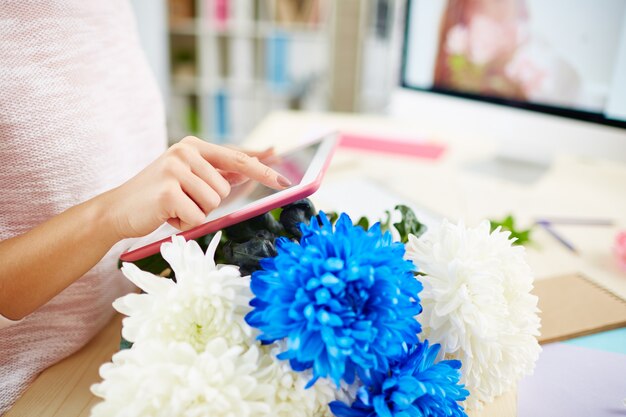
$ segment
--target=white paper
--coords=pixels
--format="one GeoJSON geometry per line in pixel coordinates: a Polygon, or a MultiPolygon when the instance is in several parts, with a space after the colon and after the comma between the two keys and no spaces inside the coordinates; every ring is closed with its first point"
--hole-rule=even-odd
{"type": "MultiPolygon", "coordinates": [[[[357,221],[360,217],[365,216],[373,223],[377,221],[386,219],[385,211],[392,211],[396,205],[403,204],[413,209],[418,220],[429,228],[436,227],[442,220],[441,216],[422,207],[416,203],[387,190],[374,181],[366,178],[352,178],[324,183],[312,198],[318,209],[347,213],[353,221],[357,221]]],[[[393,221],[399,220],[399,213],[394,213],[393,221]]]]}

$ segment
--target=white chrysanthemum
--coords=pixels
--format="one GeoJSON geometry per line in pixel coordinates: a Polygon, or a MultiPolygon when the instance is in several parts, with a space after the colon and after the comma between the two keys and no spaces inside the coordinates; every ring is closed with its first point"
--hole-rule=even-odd
{"type": "Polygon", "coordinates": [[[166,342],[176,341],[189,343],[199,352],[203,350],[207,342],[216,337],[224,337],[231,345],[248,344],[253,340],[252,329],[245,323],[244,316],[250,309],[248,303],[252,297],[249,277],[241,277],[237,267],[224,265],[215,265],[214,254],[220,239],[220,232],[213,238],[205,255],[196,241],[185,241],[183,237],[176,236],[171,243],[164,243],[161,248],[162,256],[166,259],[176,275],[176,282],[143,271],[132,264],[125,263],[122,270],[126,277],[144,291],[144,294],[130,294],[116,300],[113,304],[116,310],[128,316],[123,322],[122,336],[126,339],[133,342],[157,339],[166,342]]]}
{"type": "Polygon", "coordinates": [[[310,370],[299,372],[293,371],[287,361],[280,361],[275,356],[283,351],[282,342],[278,342],[271,345],[261,347],[264,353],[261,358],[261,364],[256,375],[258,380],[272,385],[275,389],[275,395],[271,402],[273,415],[277,417],[334,417],[328,406],[331,401],[338,400],[350,402],[344,388],[339,391],[329,379],[319,378],[311,388],[305,388],[312,377],[310,370]]]}
{"type": "Polygon", "coordinates": [[[498,230],[491,232],[489,222],[485,221],[475,228],[467,228],[462,224],[456,225],[444,221],[439,228],[428,232],[420,238],[410,236],[406,256],[415,263],[420,271],[426,274],[421,280],[425,289],[419,294],[424,312],[418,317],[423,327],[422,337],[433,343],[440,343],[446,358],[456,358],[462,361],[462,381],[471,392],[467,402],[468,408],[480,408],[483,402],[490,402],[497,396],[513,388],[521,377],[532,372],[540,350],[536,337],[539,333],[537,297],[531,294],[533,280],[530,268],[525,260],[524,247],[512,245],[509,233],[498,230]]]}
{"type": "Polygon", "coordinates": [[[203,352],[199,353],[188,343],[153,341],[137,343],[131,348],[115,354],[111,363],[104,364],[99,370],[104,381],[91,387],[93,394],[104,399],[91,410],[91,417],[131,416],[136,417],[177,417],[224,416],[253,417],[274,415],[266,399],[274,396],[274,388],[268,383],[259,381],[254,375],[258,367],[261,350],[255,345],[250,347],[232,346],[223,338],[217,338],[208,342],[203,352]]]}

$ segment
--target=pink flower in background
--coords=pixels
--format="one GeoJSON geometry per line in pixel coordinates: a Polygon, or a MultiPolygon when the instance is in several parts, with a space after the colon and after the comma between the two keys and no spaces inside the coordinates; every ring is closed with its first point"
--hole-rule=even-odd
{"type": "Polygon", "coordinates": [[[621,231],[617,236],[615,242],[615,246],[614,251],[618,262],[621,267],[626,270],[626,231],[621,231]]]}
{"type": "Polygon", "coordinates": [[[517,29],[515,25],[501,23],[483,15],[476,15],[471,19],[469,27],[469,59],[478,64],[485,64],[501,54],[516,48],[518,44],[517,35],[517,29]]]}
{"type": "Polygon", "coordinates": [[[532,44],[528,46],[520,48],[511,61],[505,68],[505,73],[509,79],[517,81],[522,88],[527,97],[534,98],[542,89],[549,74],[546,67],[552,58],[546,51],[538,48],[532,44]]]}
{"type": "Polygon", "coordinates": [[[456,25],[448,31],[446,39],[446,49],[449,54],[454,55],[466,55],[468,51],[469,43],[469,34],[467,28],[463,25],[456,25]]]}
{"type": "Polygon", "coordinates": [[[535,101],[567,106],[577,101],[580,89],[580,78],[575,68],[558,54],[547,42],[538,38],[528,38],[517,50],[505,69],[506,76],[520,86],[527,99],[535,101]]]}
{"type": "Polygon", "coordinates": [[[469,25],[458,24],[452,27],[448,32],[446,36],[446,50],[449,54],[456,55],[463,55],[469,60],[478,65],[482,65],[492,60],[500,54],[515,50],[520,42],[520,37],[519,28],[512,24],[505,24],[482,15],[476,15],[471,20],[469,25]]]}

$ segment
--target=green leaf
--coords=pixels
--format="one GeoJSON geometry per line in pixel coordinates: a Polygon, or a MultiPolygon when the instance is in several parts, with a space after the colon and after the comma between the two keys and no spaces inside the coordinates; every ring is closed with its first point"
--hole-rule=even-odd
{"type": "Polygon", "coordinates": [[[512,245],[524,245],[528,244],[532,242],[531,237],[532,227],[528,229],[520,229],[516,228],[516,221],[512,215],[508,215],[503,219],[499,221],[497,220],[490,220],[491,232],[495,231],[499,227],[504,231],[510,231],[510,239],[515,239],[512,245]]]}
{"type": "Polygon", "coordinates": [[[366,217],[364,216],[360,218],[356,224],[356,226],[360,226],[361,227],[365,230],[367,231],[369,228],[369,219],[366,217]]]}
{"type": "Polygon", "coordinates": [[[331,224],[333,224],[338,220],[339,216],[337,212],[326,212],[326,215],[329,220],[331,224]]]}
{"type": "Polygon", "coordinates": [[[132,347],[133,343],[129,341],[122,337],[121,338],[119,348],[121,350],[123,350],[128,349],[132,347]]]}
{"type": "MultiPolygon", "coordinates": [[[[405,205],[397,205],[394,209],[400,211],[402,217],[400,222],[393,224],[400,234],[400,239],[402,243],[407,243],[409,234],[412,234],[419,238],[427,229],[425,225],[419,222],[415,214],[411,208],[405,205]]],[[[388,223],[390,217],[388,213],[388,223]]]]}
{"type": "Polygon", "coordinates": [[[385,212],[386,219],[383,221],[382,219],[380,222],[381,232],[384,233],[390,229],[391,223],[391,211],[387,210],[385,212]]]}
{"type": "Polygon", "coordinates": [[[270,211],[271,214],[276,221],[279,221],[281,212],[283,208],[281,207],[274,209],[270,211]]]}

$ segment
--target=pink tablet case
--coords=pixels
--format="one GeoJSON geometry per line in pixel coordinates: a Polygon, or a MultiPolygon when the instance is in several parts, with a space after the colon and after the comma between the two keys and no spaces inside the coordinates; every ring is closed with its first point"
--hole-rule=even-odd
{"type": "Polygon", "coordinates": [[[360,149],[375,152],[397,154],[408,156],[430,159],[437,159],[442,155],[445,150],[445,145],[420,141],[415,141],[353,133],[342,132],[340,138],[340,146],[346,148],[360,149]]]}
{"type": "MultiPolygon", "coordinates": [[[[247,208],[206,223],[184,232],[178,233],[177,236],[183,236],[186,240],[196,239],[203,236],[220,230],[224,228],[265,213],[273,209],[289,204],[298,200],[309,196],[319,189],[323,177],[332,159],[335,147],[330,153],[318,175],[314,181],[302,188],[288,189],[261,204],[254,204],[247,208]]],[[[123,253],[119,258],[125,262],[133,262],[152,255],[159,252],[161,244],[172,240],[170,236],[137,249],[123,253]]]]}

